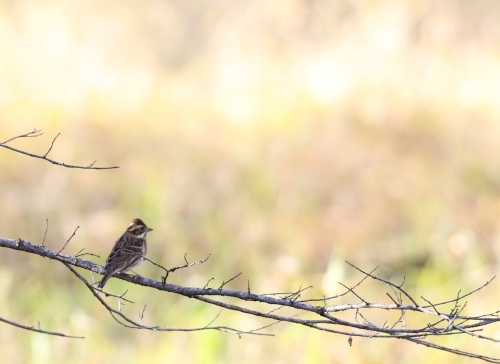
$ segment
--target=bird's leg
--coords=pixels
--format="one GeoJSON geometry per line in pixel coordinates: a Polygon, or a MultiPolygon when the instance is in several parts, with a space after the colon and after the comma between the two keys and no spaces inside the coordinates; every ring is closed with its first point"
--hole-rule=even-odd
{"type": "Polygon", "coordinates": [[[136,283],[139,278],[143,278],[141,275],[132,270],[130,271],[133,272],[135,274],[134,278],[133,278],[136,283]]]}

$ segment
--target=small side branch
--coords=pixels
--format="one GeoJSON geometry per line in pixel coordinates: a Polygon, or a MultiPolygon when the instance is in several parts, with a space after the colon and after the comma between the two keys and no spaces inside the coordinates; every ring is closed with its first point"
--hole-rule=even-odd
{"type": "Polygon", "coordinates": [[[42,241],[41,246],[44,246],[46,236],[48,229],[48,219],[45,214],[44,215],[46,222],[46,226],[44,234],[42,241]]]}
{"type": "Polygon", "coordinates": [[[74,231],[72,235],[70,237],[66,242],[63,247],[59,250],[57,254],[60,254],[65,248],[74,236],[76,233],[76,232],[79,228],[79,226],[77,226],[74,231]]]}

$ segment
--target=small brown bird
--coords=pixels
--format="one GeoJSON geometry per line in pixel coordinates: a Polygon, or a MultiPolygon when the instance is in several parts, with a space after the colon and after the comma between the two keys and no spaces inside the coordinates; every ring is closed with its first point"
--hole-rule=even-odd
{"type": "Polygon", "coordinates": [[[136,218],[131,223],[121,237],[117,240],[108,257],[106,263],[104,275],[98,286],[99,288],[103,288],[109,278],[115,274],[115,273],[128,271],[140,265],[144,260],[147,250],[146,237],[148,232],[153,231],[140,219],[136,218]]]}

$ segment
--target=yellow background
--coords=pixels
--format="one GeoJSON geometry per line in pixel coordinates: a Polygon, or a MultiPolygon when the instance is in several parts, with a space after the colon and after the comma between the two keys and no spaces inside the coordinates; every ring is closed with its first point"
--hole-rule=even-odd
{"type": "MultiPolygon", "coordinates": [[[[185,286],[203,286],[213,276],[212,287],[240,272],[244,273],[227,287],[246,291],[248,279],[254,292],[282,292],[312,285],[305,298],[344,292],[338,281],[352,286],[362,277],[344,263],[345,259],[367,270],[379,265],[379,274],[398,283],[405,275],[407,291],[435,302],[478,287],[497,273],[499,260],[500,176],[500,5],[493,1],[141,1],[98,1],[73,2],[51,1],[0,1],[0,142],[38,127],[45,133],[39,138],[13,141],[12,146],[43,155],[56,135],[61,133],[49,157],[70,164],[120,165],[116,171],[69,170],[0,148],[0,236],[40,243],[45,229],[44,213],[50,221],[45,245],[58,251],[77,226],[81,227],[64,252],[74,254],[82,248],[101,257],[87,257],[102,264],[113,244],[133,217],[140,217],[155,230],[148,236],[148,257],[168,267],[182,264],[185,252],[190,261],[212,256],[204,265],[173,273],[168,281],[185,286]]],[[[38,257],[3,249],[0,253],[0,316],[25,324],[87,337],[83,340],[59,338],[29,332],[0,323],[0,352],[5,363],[35,363],[166,363],[383,363],[470,362],[461,358],[398,340],[356,339],[350,348],[346,337],[317,332],[302,326],[279,324],[266,330],[277,337],[236,336],[210,331],[195,333],[161,333],[121,328],[63,265],[38,257]]],[[[133,286],[111,278],[106,288],[135,301],[123,309],[135,319],[146,303],[145,324],[190,328],[207,325],[219,310],[196,301],[133,286]]],[[[499,282],[469,298],[466,314],[476,315],[499,310],[499,282]]],[[[436,343],[498,357],[496,345],[467,336],[435,339],[436,343]]],[[[215,323],[250,330],[270,322],[224,310],[215,323]]],[[[367,281],[356,291],[372,302],[390,303],[387,288],[367,281]]],[[[147,262],[136,272],[158,280],[162,272],[147,262]]],[[[380,325],[397,314],[371,311],[366,314],[380,325]]],[[[481,333],[500,338],[498,326],[481,333]]],[[[360,301],[352,295],[331,304],[360,301]]]]}

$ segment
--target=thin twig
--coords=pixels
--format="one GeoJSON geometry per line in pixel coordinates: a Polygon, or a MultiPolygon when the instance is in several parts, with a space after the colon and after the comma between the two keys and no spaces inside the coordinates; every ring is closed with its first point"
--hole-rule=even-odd
{"type": "Polygon", "coordinates": [[[217,289],[222,290],[224,286],[228,283],[229,283],[238,277],[243,273],[241,271],[240,273],[236,275],[227,281],[223,281],[223,282],[219,287],[219,288],[217,289]]]}
{"type": "Polygon", "coordinates": [[[286,296],[280,297],[283,299],[289,299],[293,301],[296,301],[301,295],[301,293],[311,288],[313,288],[313,286],[309,286],[304,288],[302,288],[302,284],[297,291],[289,294],[286,296]]]}
{"type": "Polygon", "coordinates": [[[146,309],[147,305],[145,305],[142,311],[139,311],[140,324],[142,325],[143,323],[144,314],[146,309]]]}
{"type": "Polygon", "coordinates": [[[42,214],[44,215],[46,222],[46,226],[43,238],[41,245],[42,246],[44,246],[44,244],[46,236],[48,229],[48,219],[45,214],[45,213],[42,214]]]}
{"type": "MultiPolygon", "coordinates": [[[[418,307],[418,305],[414,299],[404,290],[401,288],[402,284],[400,286],[396,285],[389,281],[373,275],[364,271],[357,267],[347,261],[346,262],[347,264],[366,275],[372,278],[373,279],[378,280],[396,288],[402,292],[414,305],[418,307]]],[[[404,284],[404,279],[403,282],[404,284]]]]}
{"type": "MultiPolygon", "coordinates": [[[[457,294],[457,298],[450,300],[437,303],[434,303],[433,306],[438,306],[454,302],[458,302],[458,301],[479,291],[489,285],[496,277],[497,276],[493,276],[493,277],[481,286],[461,296],[457,294]]],[[[430,306],[430,305],[428,306],[421,306],[425,308],[431,307],[430,306]]]]}
{"type": "Polygon", "coordinates": [[[2,143],[0,143],[0,146],[18,153],[26,155],[35,158],[41,159],[51,163],[59,166],[69,168],[84,169],[103,170],[120,168],[118,166],[102,167],[94,167],[95,161],[87,166],[82,166],[66,164],[61,162],[56,161],[47,157],[53,146],[55,141],[59,135],[59,134],[54,138],[50,147],[48,151],[44,155],[40,155],[27,152],[7,145],[7,143],[16,139],[20,138],[33,137],[37,137],[44,134],[40,131],[35,128],[32,132],[30,132],[17,136],[13,137],[2,143]]]}
{"type": "Polygon", "coordinates": [[[4,318],[0,317],[0,321],[11,325],[20,328],[36,332],[45,334],[58,336],[70,338],[83,338],[85,337],[67,335],[62,333],[45,330],[40,329],[40,324],[38,321],[38,329],[33,327],[34,326],[29,326],[23,325],[13,321],[8,320],[4,318]]]}
{"type": "Polygon", "coordinates": [[[0,145],[5,144],[6,144],[11,141],[19,138],[30,137],[37,137],[43,135],[43,133],[39,129],[38,131],[36,127],[33,131],[17,136],[11,138],[4,142],[0,143],[0,145]]]}
{"type": "Polygon", "coordinates": [[[59,250],[57,254],[60,254],[65,248],[70,241],[72,239],[76,232],[79,228],[79,226],[77,226],[74,231],[73,233],[61,249],[62,250],[59,250]]]}
{"type": "Polygon", "coordinates": [[[353,289],[350,288],[344,284],[340,282],[337,282],[352,293],[359,299],[364,303],[369,303],[365,301],[362,297],[355,293],[353,289]]]}
{"type": "Polygon", "coordinates": [[[79,257],[86,256],[86,255],[95,257],[100,258],[100,255],[99,255],[92,253],[81,253],[86,249],[84,248],[83,248],[75,254],[75,257],[79,257]]]}
{"type": "Polygon", "coordinates": [[[208,285],[210,282],[210,281],[214,280],[213,276],[212,278],[210,278],[204,286],[203,289],[209,289],[208,286],[208,285]]]}
{"type": "MultiPolygon", "coordinates": [[[[348,289],[344,293],[328,297],[319,298],[315,299],[309,299],[299,301],[304,303],[308,302],[323,301],[326,306],[326,301],[329,300],[338,298],[347,295],[347,294],[352,291],[348,289]]],[[[362,283],[372,274],[378,269],[377,265],[370,273],[370,275],[365,275],[359,282],[355,284],[352,288],[353,289],[357,287],[362,283]]]]}
{"type": "Polygon", "coordinates": [[[50,147],[43,157],[45,160],[45,158],[49,153],[52,149],[55,141],[57,139],[60,134],[59,132],[54,139],[53,139],[50,147]]]}

